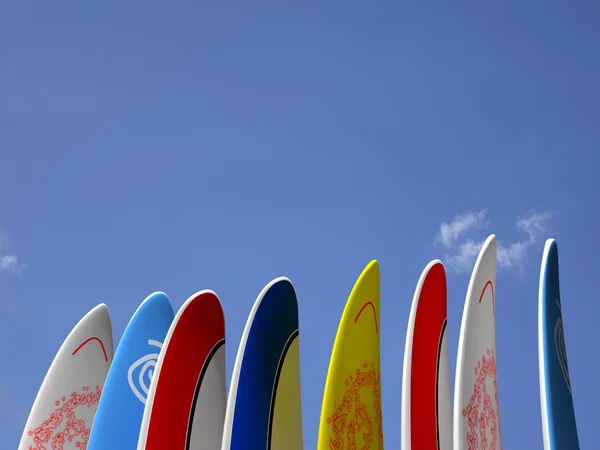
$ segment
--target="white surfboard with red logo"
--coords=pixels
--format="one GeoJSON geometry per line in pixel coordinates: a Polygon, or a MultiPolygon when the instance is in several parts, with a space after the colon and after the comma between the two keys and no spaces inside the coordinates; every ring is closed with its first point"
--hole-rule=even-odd
{"type": "Polygon", "coordinates": [[[180,308],[173,321],[161,349],[149,389],[143,416],[137,450],[201,450],[220,449],[222,439],[226,407],[225,326],[223,310],[219,299],[213,291],[203,290],[191,296],[180,308]]]}
{"type": "Polygon", "coordinates": [[[405,347],[403,371],[401,422],[401,450],[452,450],[452,404],[447,337],[447,289],[444,265],[438,259],[429,263],[423,271],[416,288],[409,317],[405,347]]]}
{"type": "Polygon", "coordinates": [[[87,447],[91,428],[104,384],[113,356],[112,328],[109,313],[105,304],[100,304],[85,315],[70,332],[57,353],[48,371],[35,400],[25,427],[18,450],[79,450],[87,447]]]}
{"type": "Polygon", "coordinates": [[[502,448],[501,439],[496,362],[495,327],[496,262],[497,258],[497,243],[495,235],[490,235],[483,245],[474,267],[467,293],[463,313],[458,346],[454,395],[453,430],[454,450],[466,450],[477,449],[498,450],[502,448]]]}

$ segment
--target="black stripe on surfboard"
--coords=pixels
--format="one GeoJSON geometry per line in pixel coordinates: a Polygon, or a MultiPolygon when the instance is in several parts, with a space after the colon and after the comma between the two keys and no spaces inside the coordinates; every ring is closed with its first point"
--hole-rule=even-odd
{"type": "Polygon", "coordinates": [[[297,328],[290,336],[287,341],[280,357],[274,381],[273,390],[271,400],[268,427],[267,450],[271,450],[272,433],[272,429],[274,414],[276,397],[278,384],[285,359],[288,351],[295,338],[299,336],[299,331],[297,328]]]}
{"type": "Polygon", "coordinates": [[[188,421],[188,428],[187,433],[185,450],[190,450],[192,427],[193,429],[193,423],[194,415],[199,394],[203,379],[209,366],[211,361],[215,354],[225,343],[225,339],[222,339],[214,345],[207,357],[200,373],[195,390],[193,401],[191,406],[190,413],[188,421]]]}
{"type": "Polygon", "coordinates": [[[444,334],[446,330],[447,322],[447,317],[444,321],[440,334],[438,346],[437,358],[436,373],[436,429],[437,449],[440,450],[440,443],[439,420],[438,414],[439,412],[439,378],[440,362],[442,346],[444,334]]]}

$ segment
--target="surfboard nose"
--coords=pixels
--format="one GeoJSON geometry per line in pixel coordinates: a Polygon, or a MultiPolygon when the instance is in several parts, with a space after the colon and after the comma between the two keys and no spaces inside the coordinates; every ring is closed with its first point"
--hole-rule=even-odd
{"type": "Polygon", "coordinates": [[[92,311],[96,311],[101,312],[107,314],[109,314],[109,310],[107,305],[105,303],[101,303],[92,309],[92,311]]]}

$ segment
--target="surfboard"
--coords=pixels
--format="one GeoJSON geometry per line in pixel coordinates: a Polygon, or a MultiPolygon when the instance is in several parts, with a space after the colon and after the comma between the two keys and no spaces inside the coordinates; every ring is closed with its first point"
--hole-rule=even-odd
{"type": "Polygon", "coordinates": [[[559,284],[558,248],[555,239],[548,239],[545,244],[542,260],[539,287],[538,320],[538,344],[540,391],[543,439],[544,450],[580,450],[576,424],[572,394],[572,389],[568,365],[559,284]]]}
{"type": "Polygon", "coordinates": [[[191,296],[179,309],[168,331],[158,358],[146,400],[137,449],[142,450],[159,450],[172,449],[193,450],[218,449],[221,444],[226,403],[225,340],[225,327],[224,316],[220,300],[212,290],[203,290],[191,296]]]}
{"type": "Polygon", "coordinates": [[[303,450],[302,419],[300,373],[298,304],[294,287],[288,278],[280,277],[273,280],[263,288],[252,308],[246,323],[236,357],[229,392],[223,439],[222,450],[264,449],[269,450],[303,450]]]}
{"type": "Polygon", "coordinates": [[[496,363],[495,326],[495,304],[497,245],[496,237],[492,234],[484,242],[474,266],[467,292],[463,312],[458,346],[454,392],[453,429],[454,450],[481,449],[498,450],[502,449],[500,423],[496,363]]]}
{"type": "Polygon", "coordinates": [[[317,450],[356,448],[383,450],[383,436],[380,379],[380,283],[378,262],[374,259],[364,269],[352,290],[344,308],[335,339],[326,380],[322,404],[317,446],[317,450]]]}
{"type": "Polygon", "coordinates": [[[440,260],[433,260],[426,266],[421,275],[415,291],[409,316],[405,345],[402,388],[401,431],[401,450],[452,450],[452,404],[447,337],[447,290],[445,269],[440,260]]]}
{"type": "Polygon", "coordinates": [[[152,377],[164,339],[174,318],[174,313],[170,300],[164,292],[155,292],[147,297],[139,306],[130,320],[116,349],[111,367],[108,373],[91,432],[87,450],[136,450],[146,399],[152,377]]]}
{"type": "Polygon", "coordinates": [[[113,356],[112,328],[109,313],[105,304],[100,304],[87,313],[75,326],[64,341],[51,364],[38,392],[29,416],[19,445],[18,450],[78,450],[86,447],[100,397],[113,356]]]}

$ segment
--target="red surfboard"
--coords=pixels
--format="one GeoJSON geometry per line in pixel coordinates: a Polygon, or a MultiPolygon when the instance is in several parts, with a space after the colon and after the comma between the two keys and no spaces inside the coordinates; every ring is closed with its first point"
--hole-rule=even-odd
{"type": "Polygon", "coordinates": [[[168,333],[159,356],[150,386],[144,413],[137,450],[194,449],[219,449],[221,444],[226,405],[225,342],[225,331],[224,316],[221,304],[216,294],[208,289],[193,295],[185,302],[176,315],[168,333]]]}
{"type": "Polygon", "coordinates": [[[446,328],[447,320],[447,291],[445,270],[443,264],[437,259],[427,265],[420,278],[416,288],[409,318],[405,348],[403,374],[402,401],[401,446],[402,450],[450,450],[452,446],[452,400],[450,383],[446,328]]]}

